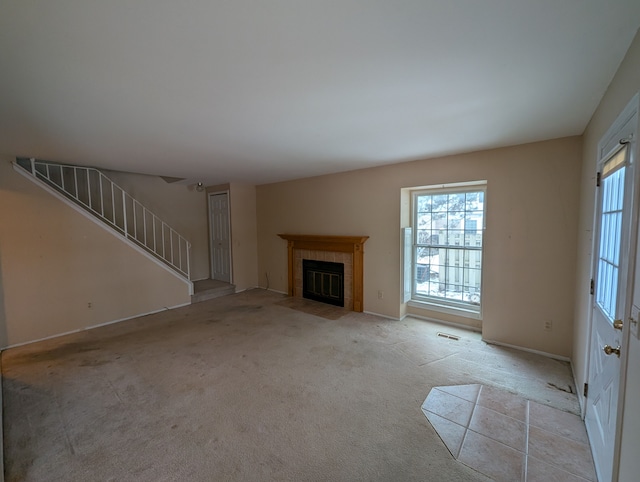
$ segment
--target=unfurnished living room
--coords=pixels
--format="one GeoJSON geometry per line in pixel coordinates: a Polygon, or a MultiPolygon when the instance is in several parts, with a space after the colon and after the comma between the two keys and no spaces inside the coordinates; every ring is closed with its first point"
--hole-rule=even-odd
{"type": "Polygon", "coordinates": [[[2,475],[6,481],[218,481],[635,481],[640,470],[640,329],[640,172],[637,168],[640,100],[640,1],[580,1],[290,0],[61,2],[0,0],[0,307],[2,475]]]}

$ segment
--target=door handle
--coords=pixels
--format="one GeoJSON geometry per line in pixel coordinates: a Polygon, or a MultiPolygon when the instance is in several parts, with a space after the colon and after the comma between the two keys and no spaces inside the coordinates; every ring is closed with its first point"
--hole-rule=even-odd
{"type": "Polygon", "coordinates": [[[613,328],[618,330],[622,330],[623,328],[623,322],[621,319],[617,319],[613,321],[613,328]]]}
{"type": "Polygon", "coordinates": [[[606,355],[610,355],[615,354],[619,359],[620,355],[620,346],[614,348],[609,345],[604,345],[603,350],[606,355]]]}

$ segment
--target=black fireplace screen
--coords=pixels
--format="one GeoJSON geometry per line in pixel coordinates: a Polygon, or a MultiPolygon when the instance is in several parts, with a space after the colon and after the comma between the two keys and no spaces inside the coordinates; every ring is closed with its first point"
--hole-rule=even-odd
{"type": "Polygon", "coordinates": [[[303,297],[306,298],[342,307],[344,307],[344,264],[340,263],[321,261],[303,259],[303,297]]]}

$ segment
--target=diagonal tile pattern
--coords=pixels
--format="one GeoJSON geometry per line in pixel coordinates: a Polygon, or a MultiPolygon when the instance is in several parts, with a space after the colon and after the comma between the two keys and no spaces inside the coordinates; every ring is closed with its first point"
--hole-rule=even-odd
{"type": "Polygon", "coordinates": [[[478,384],[434,387],[423,403],[422,410],[453,456],[462,463],[498,481],[520,481],[527,482],[561,480],[581,482],[597,480],[585,427],[581,419],[576,415],[521,398],[507,392],[491,387],[478,384]]]}

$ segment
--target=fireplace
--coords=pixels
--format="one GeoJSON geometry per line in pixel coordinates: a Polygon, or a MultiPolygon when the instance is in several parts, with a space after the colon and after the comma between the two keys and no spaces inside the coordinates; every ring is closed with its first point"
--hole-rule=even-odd
{"type": "Polygon", "coordinates": [[[303,259],[303,297],[309,299],[337,306],[344,307],[344,264],[333,262],[303,259]]]}
{"type": "Polygon", "coordinates": [[[359,312],[363,312],[363,276],[364,244],[369,236],[339,236],[279,234],[279,236],[288,242],[288,295],[303,298],[303,260],[327,261],[344,265],[343,283],[344,293],[344,309],[359,312]]]}

